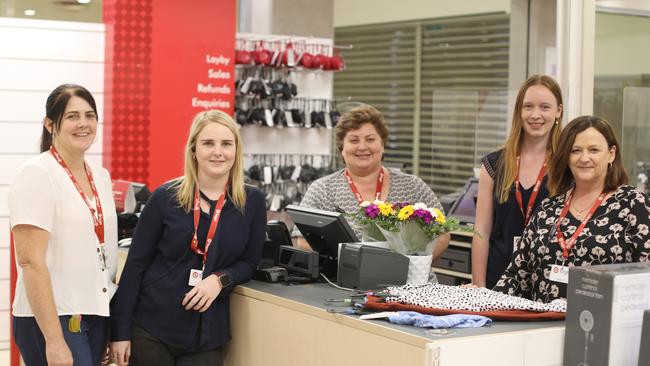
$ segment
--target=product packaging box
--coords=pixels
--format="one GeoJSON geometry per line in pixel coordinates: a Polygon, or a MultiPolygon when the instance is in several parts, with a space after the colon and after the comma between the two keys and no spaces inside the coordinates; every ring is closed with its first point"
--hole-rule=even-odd
{"type": "Polygon", "coordinates": [[[567,294],[567,309],[564,351],[564,366],[595,366],[599,365],[618,366],[638,366],[643,316],[646,309],[650,309],[650,263],[627,263],[584,267],[571,267],[569,271],[569,280],[567,294]]]}
{"type": "Polygon", "coordinates": [[[646,310],[644,314],[643,327],[640,344],[640,352],[638,366],[650,366],[650,310],[646,310]]]}

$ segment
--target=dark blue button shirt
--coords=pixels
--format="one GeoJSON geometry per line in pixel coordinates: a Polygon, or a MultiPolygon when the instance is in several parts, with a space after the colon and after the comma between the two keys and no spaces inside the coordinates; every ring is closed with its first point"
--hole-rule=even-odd
{"type": "MultiPolygon", "coordinates": [[[[136,228],[125,266],[120,279],[119,287],[111,305],[111,341],[131,340],[132,323],[135,322],[164,343],[190,351],[204,351],[218,348],[230,341],[229,312],[229,294],[232,287],[224,289],[206,312],[201,313],[194,310],[185,310],[181,303],[186,293],[191,290],[188,281],[191,269],[201,269],[202,257],[190,249],[190,242],[193,231],[193,212],[187,213],[180,208],[175,196],[176,190],[166,183],[156,190],[143,210],[136,228]]],[[[230,199],[226,200],[212,244],[209,249],[204,274],[204,278],[215,272],[226,272],[235,284],[246,282],[252,277],[261,256],[266,227],[266,211],[264,194],[256,188],[246,187],[247,199],[243,213],[236,208],[230,199]]],[[[202,212],[197,235],[203,247],[211,216],[202,212]]]]}

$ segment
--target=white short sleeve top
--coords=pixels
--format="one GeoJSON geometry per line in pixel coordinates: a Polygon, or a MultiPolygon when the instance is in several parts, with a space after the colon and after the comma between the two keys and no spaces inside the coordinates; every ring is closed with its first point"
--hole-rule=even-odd
{"type": "MultiPolygon", "coordinates": [[[[90,211],[76,188],[63,169],[49,152],[45,152],[25,162],[10,187],[9,194],[10,227],[23,224],[36,226],[50,232],[46,256],[46,262],[50,274],[53,292],[58,315],[83,314],[109,316],[109,302],[116,289],[115,279],[117,267],[117,220],[110,176],[104,168],[89,164],[103,209],[104,216],[106,265],[105,270],[100,257],[100,245],[94,230],[94,225],[90,211]]],[[[17,266],[17,278],[13,312],[14,316],[33,316],[26,294],[23,281],[22,269],[17,266]]]]}

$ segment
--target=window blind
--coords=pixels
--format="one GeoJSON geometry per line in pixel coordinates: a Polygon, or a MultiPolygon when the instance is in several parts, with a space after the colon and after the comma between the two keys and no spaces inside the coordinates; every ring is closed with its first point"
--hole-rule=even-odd
{"type": "Polygon", "coordinates": [[[334,94],[336,99],[358,101],[372,105],[382,112],[389,126],[390,134],[385,153],[384,162],[403,167],[404,171],[413,173],[413,156],[412,152],[415,85],[416,41],[416,26],[412,23],[340,28],[335,29],[335,44],[353,44],[353,49],[342,51],[346,69],[334,75],[334,94]]]}
{"type": "Polygon", "coordinates": [[[505,139],[509,117],[507,113],[507,97],[509,38],[509,15],[500,13],[365,26],[335,28],[335,44],[353,44],[353,49],[342,51],[347,69],[334,75],[334,94],[337,99],[349,99],[370,104],[381,110],[389,124],[390,134],[385,156],[386,163],[402,164],[405,171],[419,175],[439,194],[449,193],[463,186],[467,178],[472,175],[472,168],[479,166],[481,156],[501,145],[505,139]]]}

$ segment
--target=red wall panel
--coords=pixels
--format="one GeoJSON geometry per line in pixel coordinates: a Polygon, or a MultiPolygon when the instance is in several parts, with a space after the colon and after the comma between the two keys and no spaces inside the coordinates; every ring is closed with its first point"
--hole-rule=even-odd
{"type": "Polygon", "coordinates": [[[128,1],[124,0],[108,0],[103,2],[104,8],[104,21],[106,25],[105,59],[104,148],[104,166],[108,168],[113,178],[148,183],[150,170],[148,158],[150,139],[149,132],[151,116],[151,81],[153,0],[128,1]]]}
{"type": "Polygon", "coordinates": [[[152,188],[182,174],[183,150],[192,118],[197,112],[209,109],[220,109],[232,113],[234,108],[234,57],[236,22],[236,0],[195,0],[190,2],[106,0],[104,6],[107,39],[106,43],[105,122],[104,162],[111,172],[113,178],[145,182],[152,188]]]}
{"type": "Polygon", "coordinates": [[[190,2],[157,2],[153,12],[152,63],[152,85],[149,162],[150,166],[149,181],[155,185],[182,174],[183,158],[183,150],[191,121],[197,112],[208,109],[220,109],[232,113],[234,105],[233,83],[234,77],[234,59],[236,20],[236,1],[197,0],[190,2]],[[211,75],[222,78],[210,78],[211,75]]]}

